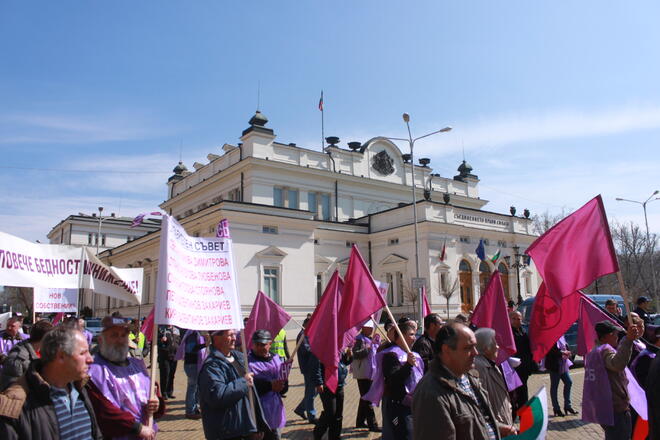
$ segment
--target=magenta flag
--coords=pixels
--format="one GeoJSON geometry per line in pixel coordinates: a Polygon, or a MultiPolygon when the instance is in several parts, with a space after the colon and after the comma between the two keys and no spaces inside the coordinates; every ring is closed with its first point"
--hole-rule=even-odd
{"type": "Polygon", "coordinates": [[[251,338],[253,333],[258,330],[268,330],[274,338],[289,321],[291,317],[283,308],[262,292],[258,291],[247,323],[245,327],[246,348],[250,348],[252,344],[251,338]]]}
{"type": "Polygon", "coordinates": [[[52,325],[56,325],[62,321],[63,321],[64,317],[64,312],[60,312],[58,313],[57,313],[53,319],[52,325]]]}
{"type": "Polygon", "coordinates": [[[580,299],[581,297],[579,292],[575,292],[571,295],[564,297],[559,304],[548,294],[545,283],[542,283],[536,295],[531,315],[529,330],[529,335],[531,342],[531,346],[533,357],[536,362],[540,362],[559,339],[570,327],[578,318],[580,299]]]}
{"type": "Polygon", "coordinates": [[[152,342],[154,322],[155,307],[153,307],[151,311],[144,321],[141,327],[140,331],[144,334],[147,341],[152,342]]]}
{"type": "Polygon", "coordinates": [[[344,283],[338,316],[338,334],[342,339],[345,332],[364,322],[380,309],[387,306],[373,278],[359,252],[357,247],[353,244],[344,283]]]}
{"type": "Polygon", "coordinates": [[[431,308],[429,304],[425,286],[422,288],[423,292],[423,313],[424,317],[432,313],[431,308]]]}
{"type": "Polygon", "coordinates": [[[513,334],[508,315],[507,306],[499,271],[496,270],[491,276],[487,286],[473,312],[472,319],[472,323],[480,327],[492,328],[496,333],[496,340],[500,348],[498,354],[497,363],[500,364],[510,357],[517,351],[513,334]]]}
{"type": "Polygon", "coordinates": [[[589,285],[601,276],[619,271],[618,264],[601,196],[599,195],[561,221],[532,243],[525,252],[533,259],[539,273],[546,284],[549,294],[559,303],[563,297],[570,295],[574,292],[589,285]]]}
{"type": "Polygon", "coordinates": [[[596,323],[606,320],[608,320],[622,329],[619,323],[602,310],[583,294],[580,293],[579,318],[577,341],[577,353],[582,356],[587,355],[595,345],[597,337],[595,329],[596,323]]]}
{"type": "Polygon", "coordinates": [[[316,308],[305,329],[305,333],[308,337],[310,346],[312,352],[324,366],[324,374],[325,386],[334,393],[338,384],[338,367],[340,356],[340,343],[337,327],[338,312],[344,283],[339,275],[335,270],[316,308]]]}

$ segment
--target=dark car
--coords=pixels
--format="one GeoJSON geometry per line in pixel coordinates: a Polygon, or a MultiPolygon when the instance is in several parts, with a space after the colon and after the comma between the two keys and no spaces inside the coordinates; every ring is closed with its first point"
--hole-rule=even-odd
{"type": "MultiPolygon", "coordinates": [[[[523,317],[523,327],[527,332],[528,330],[535,298],[533,297],[525,300],[518,306],[517,310],[520,311],[523,317]]],[[[588,295],[596,304],[604,310],[605,303],[608,299],[612,299],[616,300],[620,308],[622,309],[625,317],[625,309],[623,299],[620,295],[606,294],[600,294],[598,295],[588,295]]],[[[576,322],[568,329],[564,336],[569,348],[572,353],[574,358],[577,353],[577,340],[578,326],[576,322]]]]}

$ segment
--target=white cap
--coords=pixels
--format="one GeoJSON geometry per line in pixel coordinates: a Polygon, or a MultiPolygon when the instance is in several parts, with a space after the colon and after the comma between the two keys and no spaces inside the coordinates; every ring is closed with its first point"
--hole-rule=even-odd
{"type": "Polygon", "coordinates": [[[372,319],[368,319],[362,326],[363,327],[374,328],[375,326],[375,324],[373,320],[372,319]]]}

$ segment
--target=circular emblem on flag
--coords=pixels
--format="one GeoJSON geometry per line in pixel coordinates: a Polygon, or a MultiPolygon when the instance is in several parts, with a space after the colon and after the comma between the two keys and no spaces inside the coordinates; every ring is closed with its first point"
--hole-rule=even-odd
{"type": "Polygon", "coordinates": [[[552,298],[548,295],[541,295],[541,297],[537,296],[536,301],[540,302],[538,305],[543,312],[532,315],[532,319],[538,320],[540,329],[550,329],[556,327],[561,320],[562,314],[562,310],[552,298]]]}

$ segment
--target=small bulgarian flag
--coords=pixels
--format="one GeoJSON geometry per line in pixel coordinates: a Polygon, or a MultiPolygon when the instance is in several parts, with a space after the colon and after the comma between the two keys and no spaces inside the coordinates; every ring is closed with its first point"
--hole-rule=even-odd
{"type": "Polygon", "coordinates": [[[497,261],[500,257],[501,253],[501,249],[498,249],[497,251],[490,259],[491,262],[496,263],[497,261]]]}
{"type": "Polygon", "coordinates": [[[502,440],[541,440],[546,438],[548,420],[547,397],[545,386],[543,386],[525,405],[518,410],[518,414],[520,417],[520,426],[518,435],[507,436],[502,440]]]}

